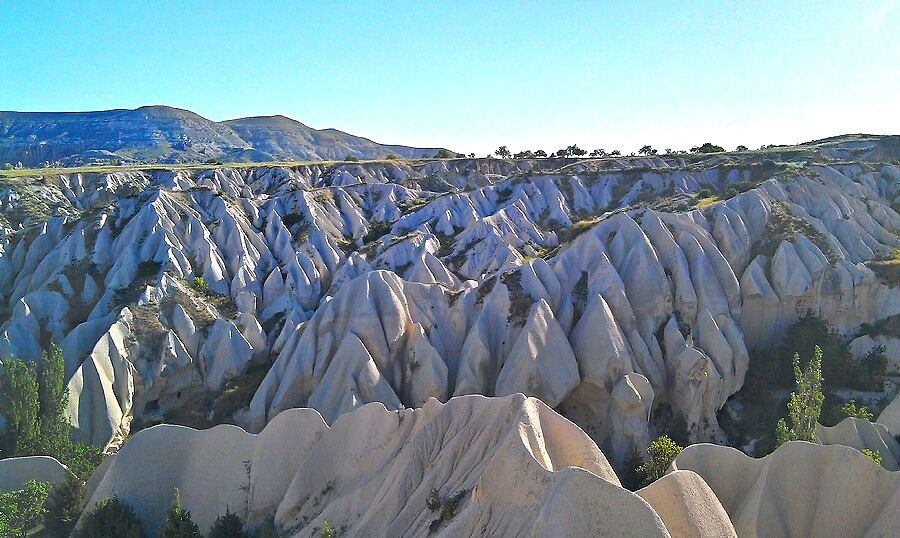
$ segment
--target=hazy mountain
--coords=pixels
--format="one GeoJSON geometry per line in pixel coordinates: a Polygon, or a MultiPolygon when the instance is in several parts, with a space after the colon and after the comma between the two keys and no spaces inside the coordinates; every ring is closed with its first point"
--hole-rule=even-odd
{"type": "Polygon", "coordinates": [[[332,129],[317,130],[284,116],[258,117],[215,122],[190,111],[164,106],[147,106],[132,110],[115,110],[92,112],[0,112],[0,162],[22,163],[26,166],[38,166],[48,161],[53,164],[72,165],[119,160],[126,162],[158,162],[162,163],[220,161],[252,161],[342,159],[349,155],[363,159],[382,158],[392,154],[402,157],[412,158],[435,154],[440,148],[418,148],[395,145],[382,145],[367,139],[332,129]]]}

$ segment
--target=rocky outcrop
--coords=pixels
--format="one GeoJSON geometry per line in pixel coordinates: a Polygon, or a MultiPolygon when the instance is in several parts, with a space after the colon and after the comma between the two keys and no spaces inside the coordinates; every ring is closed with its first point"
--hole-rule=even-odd
{"type": "Polygon", "coordinates": [[[892,435],[896,438],[900,437],[900,396],[896,396],[891,402],[880,414],[877,419],[876,422],[885,426],[891,435],[892,435]]]}
{"type": "Polygon", "coordinates": [[[19,457],[0,459],[0,493],[19,490],[23,488],[26,482],[32,480],[49,483],[53,485],[64,483],[69,470],[64,465],[54,458],[47,456],[28,456],[26,457],[19,457]]]}
{"type": "Polygon", "coordinates": [[[727,512],[739,536],[892,536],[900,526],[900,474],[889,472],[855,449],[837,445],[825,446],[802,442],[788,442],[764,458],[754,459],[730,447],[702,444],[688,446],[676,459],[673,468],[694,471],[704,479],[727,512]]]}
{"type": "Polygon", "coordinates": [[[889,471],[896,471],[900,469],[900,445],[884,425],[866,420],[852,417],[848,417],[835,426],[827,427],[817,424],[816,433],[817,441],[824,445],[841,445],[850,447],[860,450],[866,449],[871,450],[879,454],[882,460],[882,466],[889,471]]]}
{"type": "MultiPolygon", "coordinates": [[[[253,526],[273,513],[278,526],[295,536],[315,536],[326,520],[344,536],[447,536],[470,535],[515,536],[583,536],[627,532],[643,536],[669,536],[663,521],[645,501],[623,488],[597,446],[574,425],[537,400],[517,395],[494,399],[473,396],[454,398],[444,405],[431,398],[420,409],[389,411],[381,404],[367,405],[341,416],[330,428],[313,409],[288,410],[274,418],[258,436],[229,425],[202,431],[167,424],[143,430],[120,450],[103,474],[87,506],[115,494],[133,507],[151,535],[161,527],[175,488],[202,531],[228,508],[253,526]]],[[[720,520],[713,525],[698,528],[727,528],[720,520]]],[[[702,489],[695,480],[690,487],[702,489]]]]}
{"type": "Polygon", "coordinates": [[[677,470],[665,475],[650,485],[636,492],[642,498],[649,503],[661,518],[672,536],[690,538],[711,537],[736,537],[737,535],[725,510],[713,492],[700,476],[691,471],[677,470]]]}
{"type": "Polygon", "coordinates": [[[453,395],[522,393],[544,399],[589,432],[616,465],[650,438],[649,416],[663,404],[685,420],[692,440],[720,439],[716,413],[742,385],[750,362],[747,349],[771,346],[794,320],[809,310],[827,319],[844,335],[856,334],[860,325],[900,313],[900,291],[884,284],[864,263],[899,246],[900,217],[893,208],[897,165],[856,164],[826,159],[804,164],[749,161],[725,165],[716,157],[651,157],[564,162],[549,160],[496,161],[491,159],[320,164],[299,166],[58,175],[4,187],[54,203],[57,214],[34,226],[13,211],[0,236],[0,353],[37,361],[47,340],[63,346],[78,438],[103,446],[124,437],[132,417],[146,423],[191,414],[193,425],[226,420],[260,428],[280,411],[295,406],[315,406],[330,424],[345,412],[376,400],[391,409],[419,406],[431,396],[444,401],[453,395]],[[223,415],[211,402],[265,368],[269,371],[253,398],[232,403],[223,415]],[[727,199],[697,209],[693,195],[705,187],[727,199]]]}

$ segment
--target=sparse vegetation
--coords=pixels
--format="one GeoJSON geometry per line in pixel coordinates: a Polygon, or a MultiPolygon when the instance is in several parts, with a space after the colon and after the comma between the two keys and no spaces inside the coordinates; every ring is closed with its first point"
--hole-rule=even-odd
{"type": "Polygon", "coordinates": [[[890,253],[881,255],[866,264],[885,285],[892,287],[896,287],[900,286],[900,248],[894,248],[890,253]]]}
{"type": "Polygon", "coordinates": [[[437,490],[432,490],[426,500],[426,506],[433,512],[439,512],[438,517],[430,525],[430,532],[435,532],[442,526],[453,519],[458,514],[462,502],[470,492],[466,489],[442,498],[437,490]]]}
{"type": "Polygon", "coordinates": [[[783,241],[789,241],[798,235],[804,235],[821,250],[831,265],[835,264],[839,258],[830,245],[824,235],[817,230],[806,220],[791,215],[786,205],[780,202],[773,204],[770,217],[766,223],[766,228],[761,241],[751,250],[751,257],[758,255],[773,256],[780,245],[783,241]]]}

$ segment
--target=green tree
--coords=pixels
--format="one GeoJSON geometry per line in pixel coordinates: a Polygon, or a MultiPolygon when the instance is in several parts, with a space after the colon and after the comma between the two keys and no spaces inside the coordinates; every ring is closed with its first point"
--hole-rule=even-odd
{"type": "Polygon", "coordinates": [[[643,486],[649,485],[663,476],[677,456],[682,452],[683,448],[677,444],[669,436],[661,436],[652,442],[647,451],[649,458],[641,465],[636,469],[643,479],[643,486]]]}
{"type": "Polygon", "coordinates": [[[796,382],[796,391],[792,392],[788,406],[788,417],[791,423],[790,428],[784,418],[779,419],[776,428],[776,446],[780,446],[786,442],[797,440],[816,443],[816,425],[820,416],[824,399],[824,395],[822,391],[822,350],[815,345],[813,358],[806,367],[805,371],[801,369],[799,354],[795,354],[793,362],[794,374],[796,382]]]}
{"type": "Polygon", "coordinates": [[[83,511],[86,501],[86,491],[84,482],[70,473],[65,482],[54,487],[51,491],[45,503],[46,512],[44,516],[44,526],[55,536],[69,536],[74,528],[83,511]]]}
{"type": "Polygon", "coordinates": [[[99,503],[84,516],[81,527],[74,538],[107,538],[111,537],[124,538],[144,538],[145,534],[141,522],[131,507],[114,496],[99,503]]]}
{"type": "Polygon", "coordinates": [[[66,410],[68,403],[68,390],[65,384],[64,363],[61,350],[57,345],[51,344],[49,351],[45,351],[43,355],[40,370],[39,392],[40,412],[39,425],[40,437],[39,446],[34,448],[55,456],[63,454],[68,446],[71,426],[66,415],[66,410]]]}
{"type": "Polygon", "coordinates": [[[228,507],[226,507],[226,513],[217,517],[208,534],[208,538],[243,538],[249,536],[244,530],[243,525],[240,519],[236,514],[232,513],[228,507]]]}
{"type": "Polygon", "coordinates": [[[336,534],[332,526],[328,520],[325,520],[322,527],[321,532],[321,538],[335,538],[336,534]]]}
{"type": "Polygon", "coordinates": [[[710,153],[723,152],[725,151],[723,147],[707,142],[697,147],[693,147],[689,150],[693,153],[710,153]]]}
{"type": "Polygon", "coordinates": [[[202,538],[198,525],[192,520],[190,512],[183,508],[180,493],[176,488],[174,498],[172,504],[168,510],[165,524],[160,534],[160,538],[202,538]]]}
{"type": "Polygon", "coordinates": [[[7,457],[26,454],[35,447],[40,433],[38,418],[40,409],[37,376],[33,363],[13,358],[3,360],[3,375],[0,381],[0,408],[5,409],[6,427],[0,439],[0,455],[7,457]]]}
{"type": "Polygon", "coordinates": [[[23,489],[0,494],[0,536],[26,536],[29,531],[38,525],[44,514],[44,504],[50,489],[49,484],[31,480],[26,483],[23,489]]]}
{"type": "Polygon", "coordinates": [[[512,155],[510,151],[507,146],[500,146],[495,152],[496,155],[501,158],[508,158],[512,155]]]}
{"type": "Polygon", "coordinates": [[[61,461],[77,476],[86,480],[103,460],[104,454],[96,447],[89,444],[70,442],[62,453],[55,456],[61,461]]]}

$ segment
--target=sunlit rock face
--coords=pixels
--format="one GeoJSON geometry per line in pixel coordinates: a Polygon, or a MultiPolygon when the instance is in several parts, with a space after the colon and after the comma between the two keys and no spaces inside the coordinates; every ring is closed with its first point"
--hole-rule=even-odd
{"type": "MultiPolygon", "coordinates": [[[[773,346],[796,318],[812,310],[844,335],[855,335],[860,326],[900,313],[900,294],[866,265],[900,247],[900,170],[885,139],[872,139],[867,147],[855,139],[815,148],[798,163],[776,155],[599,159],[389,161],[280,167],[227,167],[57,175],[0,183],[0,353],[35,361],[50,341],[63,347],[76,438],[102,446],[119,444],[137,420],[142,426],[162,420],[200,426],[230,421],[257,432],[282,410],[303,405],[318,410],[328,424],[366,403],[379,402],[392,411],[465,394],[499,396],[520,393],[541,399],[586,430],[617,467],[656,434],[650,420],[663,404],[685,420],[692,440],[721,439],[716,413],[744,383],[751,349],[773,346]]],[[[876,343],[859,340],[859,354],[876,343]]]]}

